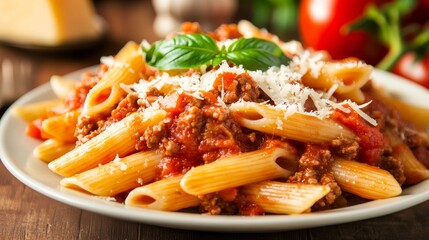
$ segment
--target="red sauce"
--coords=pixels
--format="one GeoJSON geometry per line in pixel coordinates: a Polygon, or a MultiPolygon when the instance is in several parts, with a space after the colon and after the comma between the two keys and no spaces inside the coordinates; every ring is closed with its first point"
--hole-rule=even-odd
{"type": "Polygon", "coordinates": [[[219,26],[215,31],[214,37],[218,40],[222,40],[238,38],[242,37],[242,35],[238,29],[237,25],[235,24],[223,24],[219,26]]]}
{"type": "MultiPolygon", "coordinates": [[[[204,92],[203,95],[204,100],[199,99],[185,93],[179,94],[175,106],[171,108],[167,109],[169,122],[165,126],[168,130],[164,139],[160,144],[165,149],[167,158],[159,165],[161,178],[186,172],[191,167],[211,162],[217,159],[244,151],[238,143],[237,139],[244,139],[244,134],[241,133],[238,125],[221,106],[217,104],[217,95],[211,92],[204,92]]],[[[235,74],[226,74],[224,84],[234,81],[235,74]]]]}
{"type": "Polygon", "coordinates": [[[218,192],[219,197],[223,200],[227,202],[231,202],[235,200],[237,198],[238,194],[238,189],[236,188],[227,188],[229,189],[225,189],[218,192]]]}
{"type": "Polygon", "coordinates": [[[117,122],[121,120],[126,117],[129,113],[136,112],[138,108],[134,103],[130,103],[127,99],[121,101],[116,109],[112,110],[111,115],[111,119],[113,122],[117,122]]]}
{"type": "Polygon", "coordinates": [[[236,73],[229,72],[225,72],[218,75],[213,84],[214,89],[222,90],[222,86],[225,92],[226,91],[233,91],[235,87],[236,86],[231,86],[235,79],[236,79],[237,75],[236,73]]]}
{"type": "Polygon", "coordinates": [[[245,201],[239,204],[239,215],[249,216],[253,216],[264,215],[265,213],[265,211],[258,205],[257,204],[245,201]]]}
{"type": "Polygon", "coordinates": [[[360,161],[372,165],[377,165],[380,158],[383,153],[386,140],[381,132],[375,127],[370,125],[365,121],[353,110],[349,113],[345,113],[341,111],[337,110],[331,116],[331,118],[342,124],[354,132],[359,139],[359,144],[360,148],[359,157],[360,161]]]}
{"type": "Polygon", "coordinates": [[[97,97],[96,95],[95,102],[97,104],[99,104],[103,102],[108,99],[111,93],[111,88],[107,88],[107,89],[102,90],[100,94],[97,97]]]}
{"type": "Polygon", "coordinates": [[[178,116],[180,113],[184,112],[188,105],[190,105],[191,102],[194,102],[194,97],[184,93],[181,94],[180,93],[176,101],[176,105],[172,108],[165,109],[168,111],[169,115],[170,118],[174,118],[178,116]]]}
{"type": "Polygon", "coordinates": [[[43,137],[42,130],[42,125],[44,118],[39,118],[37,119],[36,119],[27,124],[26,130],[25,131],[26,135],[40,140],[44,140],[45,138],[43,137]]]}
{"type": "MultiPolygon", "coordinates": [[[[74,93],[67,97],[65,100],[66,109],[71,110],[77,109],[83,107],[86,97],[90,90],[94,87],[105,74],[108,70],[108,66],[101,64],[99,66],[97,74],[94,74],[90,72],[87,72],[83,74],[76,88],[74,93]]],[[[109,93],[107,96],[111,93],[109,89],[109,93]]],[[[102,100],[104,99],[100,99],[98,100],[102,100]]]]}
{"type": "Polygon", "coordinates": [[[197,159],[192,158],[174,157],[164,157],[161,161],[161,162],[158,169],[160,170],[159,177],[159,179],[165,178],[172,177],[179,174],[183,174],[190,170],[191,168],[196,166],[201,165],[201,161],[197,159]]]}

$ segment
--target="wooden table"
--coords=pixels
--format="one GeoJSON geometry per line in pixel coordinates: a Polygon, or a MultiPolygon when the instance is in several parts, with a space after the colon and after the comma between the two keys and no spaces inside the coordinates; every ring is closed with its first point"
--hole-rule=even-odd
{"type": "MultiPolygon", "coordinates": [[[[219,233],[192,231],[172,229],[116,219],[75,208],[48,198],[24,185],[11,175],[1,163],[0,166],[0,239],[196,239],[342,239],[429,239],[429,201],[403,211],[377,218],[345,224],[316,228],[290,231],[267,233],[219,233]]],[[[33,66],[32,84],[35,86],[47,82],[50,76],[54,74],[60,75],[89,66],[97,64],[100,56],[113,55],[128,40],[139,41],[144,38],[150,41],[156,40],[152,30],[152,25],[154,14],[150,1],[96,1],[97,11],[107,22],[109,29],[106,39],[96,48],[88,52],[82,52],[64,55],[29,52],[6,47],[0,47],[0,57],[29,61],[33,66]]],[[[4,113],[5,108],[1,108],[0,114],[4,113]]]]}

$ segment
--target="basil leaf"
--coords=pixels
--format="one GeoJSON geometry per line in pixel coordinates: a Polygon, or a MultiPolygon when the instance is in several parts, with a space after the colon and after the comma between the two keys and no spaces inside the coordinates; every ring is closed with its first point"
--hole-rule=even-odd
{"type": "Polygon", "coordinates": [[[283,52],[275,43],[265,40],[257,38],[241,38],[230,45],[226,52],[225,58],[230,61],[237,65],[242,65],[245,69],[252,70],[265,70],[270,67],[275,66],[285,65],[291,60],[285,56],[283,52]]]}
{"type": "Polygon", "coordinates": [[[161,70],[182,69],[198,67],[204,64],[209,64],[215,67],[224,60],[228,60],[237,65],[242,65],[245,69],[252,70],[265,70],[272,66],[277,66],[288,63],[291,60],[285,56],[283,52],[275,43],[265,40],[256,38],[240,39],[231,44],[226,50],[224,46],[220,51],[214,39],[207,35],[201,34],[183,34],[170,39],[159,41],[152,45],[150,49],[141,48],[145,55],[145,59],[148,64],[161,70]]]}
{"type": "Polygon", "coordinates": [[[161,70],[181,69],[198,67],[211,61],[218,55],[220,51],[214,39],[206,35],[200,34],[186,34],[182,35],[179,35],[173,38],[156,42],[150,49],[145,52],[146,54],[145,59],[148,64],[161,70]]]}

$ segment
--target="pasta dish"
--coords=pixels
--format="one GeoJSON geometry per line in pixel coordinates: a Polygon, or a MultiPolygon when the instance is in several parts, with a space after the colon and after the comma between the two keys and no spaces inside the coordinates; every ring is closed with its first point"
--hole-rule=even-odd
{"type": "MultiPolygon", "coordinates": [[[[197,23],[184,23],[181,31],[155,43],[143,43],[128,42],[115,56],[103,57],[97,71],[84,73],[79,81],[70,81],[54,75],[49,82],[58,99],[16,107],[13,112],[28,122],[27,134],[43,141],[34,149],[33,156],[45,162],[51,171],[63,177],[60,183],[62,187],[77,190],[96,196],[109,197],[126,205],[168,211],[190,210],[211,215],[299,214],[347,206],[352,199],[375,200],[399,196],[404,188],[429,178],[429,138],[422,128],[428,123],[415,124],[403,119],[398,110],[389,104],[392,99],[371,83],[373,67],[356,58],[333,60],[327,53],[304,48],[297,41],[283,42],[276,36],[245,21],[236,24],[222,25],[212,32],[204,32],[197,23]]],[[[420,111],[411,107],[409,111],[420,111]]]]}

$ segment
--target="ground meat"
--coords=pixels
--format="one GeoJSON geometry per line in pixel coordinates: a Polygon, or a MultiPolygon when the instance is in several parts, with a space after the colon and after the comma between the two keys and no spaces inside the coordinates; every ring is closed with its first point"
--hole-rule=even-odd
{"type": "Polygon", "coordinates": [[[341,190],[335,180],[332,172],[331,171],[331,167],[334,160],[332,156],[330,151],[325,147],[309,144],[307,144],[304,152],[299,161],[299,165],[298,170],[294,175],[288,178],[287,182],[297,183],[314,184],[319,184],[328,185],[331,190],[326,196],[315,203],[312,208],[314,210],[318,210],[327,209],[334,204],[336,199],[341,195],[341,190]]]}
{"type": "Polygon", "coordinates": [[[389,155],[390,156],[382,156],[382,157],[379,163],[379,167],[386,170],[390,172],[398,182],[399,184],[403,184],[405,182],[406,178],[404,172],[404,167],[401,161],[394,157],[389,155]]]}
{"type": "Polygon", "coordinates": [[[198,150],[202,153],[202,157],[205,163],[209,163],[221,157],[223,157],[240,152],[241,150],[235,139],[235,133],[233,132],[234,126],[237,124],[229,117],[229,112],[226,112],[222,107],[218,106],[212,106],[208,107],[204,107],[203,110],[204,114],[207,118],[205,126],[201,134],[202,139],[201,140],[198,150]]]}
{"type": "MultiPolygon", "coordinates": [[[[166,134],[169,141],[174,141],[180,145],[180,155],[186,157],[194,157],[198,150],[199,143],[201,139],[201,132],[203,127],[205,123],[205,120],[203,116],[203,112],[197,107],[194,106],[179,114],[180,115],[173,120],[169,128],[172,129],[166,134]]],[[[165,149],[165,147],[162,148],[165,149]]]]}
{"type": "Polygon", "coordinates": [[[73,93],[69,95],[65,98],[65,106],[68,111],[81,108],[84,104],[87,95],[92,88],[96,85],[107,70],[107,68],[105,65],[101,64],[99,67],[97,75],[91,72],[85,72],[82,76],[80,80],[81,81],[77,83],[76,88],[75,88],[73,93]]]}
{"type": "Polygon", "coordinates": [[[238,213],[238,209],[236,205],[233,201],[226,201],[217,193],[211,193],[207,194],[198,196],[201,201],[200,207],[199,211],[210,215],[235,215],[238,213]]]}
{"type": "Polygon", "coordinates": [[[180,144],[174,141],[170,140],[167,139],[167,138],[163,138],[165,139],[162,139],[161,144],[163,145],[164,149],[164,155],[167,156],[177,156],[180,151],[180,144]]]}
{"type": "Polygon", "coordinates": [[[112,124],[121,120],[130,114],[137,111],[139,109],[139,105],[137,104],[138,98],[138,94],[128,94],[124,99],[120,101],[117,107],[113,109],[110,116],[101,115],[96,117],[90,117],[83,115],[79,116],[77,125],[76,126],[75,135],[77,139],[77,144],[78,146],[88,141],[102,132],[112,124]]]}
{"type": "Polygon", "coordinates": [[[164,122],[165,126],[161,129],[149,129],[141,136],[139,136],[140,140],[145,143],[147,147],[151,148],[158,144],[166,160],[161,161],[158,167],[161,178],[167,175],[173,175],[176,170],[183,174],[183,169],[188,169],[188,167],[212,162],[220,158],[241,152],[256,150],[260,145],[260,138],[256,136],[255,132],[248,130],[243,132],[241,126],[230,116],[230,112],[217,103],[217,96],[211,92],[206,92],[203,101],[193,96],[185,94],[178,95],[178,99],[174,108],[168,109],[168,117],[164,122]],[[187,159],[191,164],[182,163],[180,159],[187,159]]]}
{"type": "Polygon", "coordinates": [[[132,113],[137,111],[139,109],[138,100],[139,99],[138,94],[134,93],[129,93],[124,99],[120,101],[117,107],[111,112],[111,116],[108,119],[109,124],[106,124],[106,127],[110,125],[112,123],[117,122],[121,120],[132,113]]]}
{"type": "Polygon", "coordinates": [[[138,141],[136,141],[136,150],[140,150],[148,148],[150,149],[158,147],[161,140],[165,137],[166,133],[165,123],[163,122],[146,129],[142,135],[138,137],[138,141]]]}
{"type": "Polygon", "coordinates": [[[77,139],[76,145],[79,146],[83,144],[99,134],[100,133],[99,129],[104,125],[104,121],[100,120],[96,121],[95,119],[82,115],[78,117],[78,123],[77,121],[76,129],[74,134],[77,139]]]}
{"type": "Polygon", "coordinates": [[[359,144],[357,139],[345,138],[347,137],[340,136],[340,137],[333,140],[332,139],[331,146],[331,150],[335,156],[337,156],[344,159],[350,160],[354,159],[358,156],[359,150],[359,144]]]}
{"type": "Polygon", "coordinates": [[[380,158],[384,152],[386,147],[386,139],[385,137],[376,126],[374,126],[365,121],[356,111],[351,111],[347,113],[340,110],[336,110],[331,114],[331,118],[338,122],[352,131],[356,136],[358,138],[360,150],[358,156],[358,161],[366,163],[370,165],[377,165],[380,158]]]}
{"type": "Polygon", "coordinates": [[[429,168],[429,152],[427,148],[428,147],[421,146],[417,146],[419,147],[414,147],[412,150],[417,159],[427,168],[429,168]]]}
{"type": "Polygon", "coordinates": [[[228,104],[236,102],[241,99],[245,101],[260,102],[259,98],[261,94],[261,92],[257,84],[253,79],[248,73],[244,73],[237,75],[234,73],[227,73],[229,72],[219,75],[214,84],[214,89],[213,91],[215,95],[223,97],[223,101],[228,104]]]}
{"type": "Polygon", "coordinates": [[[181,26],[180,32],[185,33],[191,34],[194,33],[200,33],[202,30],[200,24],[196,22],[183,22],[181,26]]]}
{"type": "Polygon", "coordinates": [[[342,193],[341,189],[337,182],[335,180],[334,176],[332,172],[328,172],[323,174],[320,180],[320,184],[329,186],[331,190],[324,198],[315,203],[313,207],[314,210],[320,210],[330,208],[330,206],[334,204],[336,200],[342,193]]]}
{"type": "Polygon", "coordinates": [[[237,203],[238,208],[239,210],[238,215],[249,216],[256,216],[265,215],[265,212],[262,207],[256,204],[245,200],[241,200],[241,198],[238,198],[237,203]]]}
{"type": "Polygon", "coordinates": [[[139,98],[137,101],[137,105],[141,107],[140,108],[144,109],[150,107],[152,103],[156,101],[157,100],[159,96],[164,96],[164,94],[159,90],[155,87],[149,87],[148,91],[145,98],[139,98]]]}
{"type": "Polygon", "coordinates": [[[227,39],[234,39],[242,37],[242,34],[240,33],[236,24],[222,24],[214,31],[214,35],[215,39],[219,41],[223,41],[227,39]]]}
{"type": "Polygon", "coordinates": [[[408,145],[415,154],[416,158],[421,162],[427,167],[429,167],[429,153],[426,144],[425,140],[425,136],[421,135],[416,129],[414,125],[406,121],[402,118],[397,110],[391,106],[384,103],[379,99],[377,91],[370,85],[372,84],[367,84],[363,90],[364,90],[366,101],[371,101],[371,103],[363,110],[378,121],[378,127],[382,132],[385,128],[395,133],[401,138],[404,143],[408,145]]]}
{"type": "Polygon", "coordinates": [[[205,213],[211,215],[242,215],[249,216],[264,215],[265,211],[261,207],[254,203],[247,201],[244,195],[238,195],[238,188],[230,188],[215,193],[211,193],[203,195],[198,196],[201,201],[200,212],[205,213]]]}

